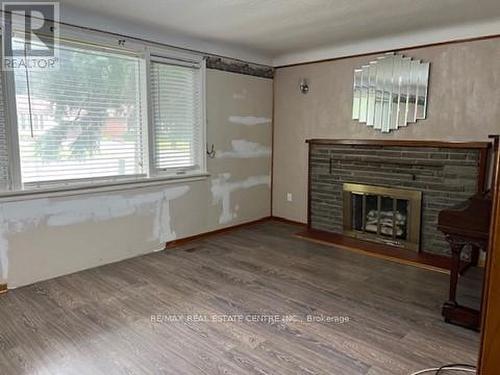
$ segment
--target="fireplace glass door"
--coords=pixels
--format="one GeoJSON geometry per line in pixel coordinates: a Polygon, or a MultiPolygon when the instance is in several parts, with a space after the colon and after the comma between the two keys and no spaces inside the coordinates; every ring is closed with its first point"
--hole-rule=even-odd
{"type": "Polygon", "coordinates": [[[344,228],[346,233],[355,236],[386,243],[391,245],[418,249],[419,240],[420,210],[421,194],[418,192],[400,189],[393,189],[374,186],[353,184],[344,184],[344,228]]]}
{"type": "Polygon", "coordinates": [[[409,200],[392,198],[387,196],[365,195],[353,193],[351,196],[353,210],[352,215],[352,225],[353,229],[358,231],[376,234],[391,239],[407,240],[408,236],[407,223],[408,208],[409,200]]]}

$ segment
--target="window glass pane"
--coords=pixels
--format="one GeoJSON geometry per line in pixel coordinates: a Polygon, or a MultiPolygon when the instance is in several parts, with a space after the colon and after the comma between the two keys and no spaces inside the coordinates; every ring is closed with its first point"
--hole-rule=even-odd
{"type": "Polygon", "coordinates": [[[0,73],[0,190],[9,190],[9,159],[8,154],[6,124],[5,118],[4,99],[3,95],[4,91],[4,86],[3,77],[0,73]]]}
{"type": "Polygon", "coordinates": [[[153,105],[153,116],[155,147],[155,168],[163,170],[176,169],[196,169],[200,167],[201,131],[201,78],[200,69],[154,62],[151,65],[151,94],[153,105]]]}
{"type": "Polygon", "coordinates": [[[29,183],[49,181],[139,175],[144,173],[143,127],[141,119],[140,66],[141,62],[138,57],[112,52],[95,50],[89,47],[78,45],[61,44],[59,54],[59,69],[54,71],[36,71],[19,68],[15,70],[15,81],[22,182],[29,183]]]}

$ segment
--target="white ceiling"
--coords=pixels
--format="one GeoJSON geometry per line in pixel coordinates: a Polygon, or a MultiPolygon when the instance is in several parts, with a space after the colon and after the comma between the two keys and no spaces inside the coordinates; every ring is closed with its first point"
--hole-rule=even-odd
{"type": "Polygon", "coordinates": [[[381,42],[391,40],[395,43],[418,43],[435,42],[445,40],[496,33],[500,34],[500,0],[139,0],[61,0],[61,12],[63,21],[114,31],[118,30],[134,36],[140,32],[141,36],[154,35],[154,40],[181,44],[190,48],[205,48],[204,52],[219,53],[259,62],[280,64],[309,60],[320,57],[332,57],[372,47],[377,50],[371,41],[381,42]]]}

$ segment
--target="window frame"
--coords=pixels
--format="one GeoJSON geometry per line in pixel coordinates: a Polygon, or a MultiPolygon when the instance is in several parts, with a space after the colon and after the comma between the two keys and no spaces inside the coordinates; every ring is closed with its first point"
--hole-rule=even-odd
{"type": "Polygon", "coordinates": [[[127,54],[133,53],[140,59],[140,72],[139,70],[141,108],[143,143],[144,173],[137,175],[124,175],[57,180],[22,183],[16,100],[15,95],[16,91],[13,71],[6,71],[2,72],[4,96],[4,108],[9,159],[9,190],[0,191],[0,197],[6,196],[34,194],[48,192],[74,191],[80,189],[84,190],[117,186],[125,189],[127,184],[141,186],[150,182],[155,185],[162,181],[173,182],[184,179],[189,180],[207,177],[206,149],[206,61],[203,55],[178,51],[167,47],[158,47],[154,43],[144,42],[139,43],[132,39],[118,39],[100,32],[84,33],[71,27],[63,27],[60,39],[81,43],[97,50],[104,49],[122,50],[127,54]],[[151,62],[174,61],[199,66],[200,102],[200,135],[199,156],[200,164],[197,169],[181,168],[175,173],[155,168],[154,125],[153,106],[151,86],[151,62]]]}
{"type": "Polygon", "coordinates": [[[169,65],[176,65],[195,68],[199,69],[200,80],[199,84],[201,95],[200,102],[200,112],[198,115],[200,123],[200,146],[198,158],[200,162],[199,168],[193,167],[161,168],[157,168],[155,164],[156,157],[155,136],[153,108],[153,100],[148,100],[148,117],[150,120],[147,125],[152,127],[148,131],[149,138],[150,156],[150,173],[154,176],[179,176],[179,178],[190,173],[202,172],[206,172],[206,152],[205,148],[206,140],[206,90],[205,86],[206,82],[206,60],[202,58],[193,59],[193,55],[178,52],[174,53],[165,54],[154,49],[150,49],[148,55],[149,55],[147,72],[148,72],[147,80],[149,99],[152,95],[151,84],[151,63],[161,63],[169,65]]]}

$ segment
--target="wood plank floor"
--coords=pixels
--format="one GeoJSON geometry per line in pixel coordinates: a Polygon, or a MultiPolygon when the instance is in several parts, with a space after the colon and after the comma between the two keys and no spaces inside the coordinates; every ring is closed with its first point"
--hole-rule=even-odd
{"type": "MultiPolygon", "coordinates": [[[[447,294],[447,275],[390,262],[292,237],[299,228],[280,222],[266,222],[190,243],[181,247],[82,272],[11,291],[0,299],[0,374],[107,374],[348,374],[408,374],[419,369],[449,363],[476,363],[479,337],[477,333],[444,323],[440,316],[440,307],[447,294]],[[349,317],[349,322],[307,322],[308,315],[317,319],[328,317],[349,317]],[[220,322],[232,315],[234,322],[220,322]],[[208,321],[188,321],[189,317],[208,321]],[[295,316],[287,322],[286,316],[295,316]]],[[[466,291],[473,298],[472,288],[466,291]]]]}

